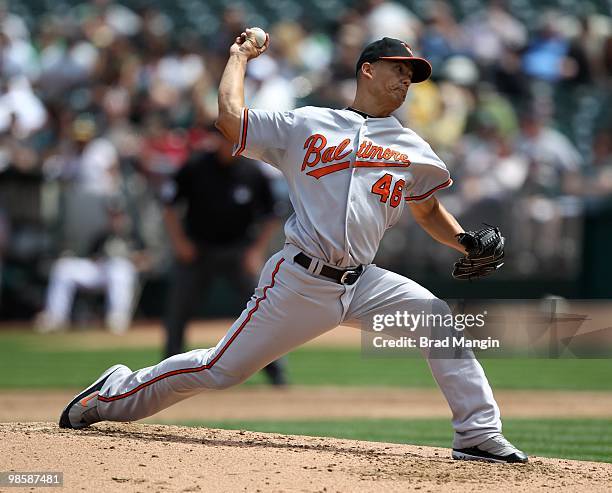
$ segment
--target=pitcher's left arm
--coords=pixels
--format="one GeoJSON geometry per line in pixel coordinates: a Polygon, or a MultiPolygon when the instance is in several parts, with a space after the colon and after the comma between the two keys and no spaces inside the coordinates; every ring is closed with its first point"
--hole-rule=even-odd
{"type": "Polygon", "coordinates": [[[452,274],[455,279],[464,280],[469,280],[487,276],[499,269],[504,263],[504,252],[505,240],[497,227],[489,226],[476,231],[464,231],[452,214],[450,214],[436,198],[432,197],[428,200],[410,205],[413,216],[418,224],[436,240],[461,252],[463,256],[455,263],[452,274]]]}
{"type": "Polygon", "coordinates": [[[466,252],[465,248],[458,240],[457,235],[465,231],[460,225],[453,215],[448,212],[435,196],[433,196],[427,200],[416,203],[410,203],[410,210],[416,222],[431,236],[438,241],[465,254],[466,252]]]}

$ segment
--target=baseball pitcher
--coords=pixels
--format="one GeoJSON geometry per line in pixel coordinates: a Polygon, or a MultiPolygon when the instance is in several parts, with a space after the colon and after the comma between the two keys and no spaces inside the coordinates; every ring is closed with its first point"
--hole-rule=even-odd
{"type": "MultiPolygon", "coordinates": [[[[144,418],[203,390],[225,389],[240,383],[275,359],[343,323],[359,323],[365,327],[376,313],[401,311],[450,314],[449,306],[416,282],[371,263],[385,231],[396,223],[405,208],[409,209],[415,221],[436,240],[462,253],[452,272],[457,279],[477,278],[492,273],[502,265],[504,241],[497,228],[491,227],[467,233],[437,199],[434,193],[452,184],[448,170],[428,144],[413,131],[404,127],[391,115],[404,101],[410,84],[425,81],[432,74],[429,62],[414,55],[408,44],[387,37],[366,46],[356,65],[357,89],[353,104],[345,109],[305,107],[285,112],[265,111],[245,107],[243,89],[247,63],[268,49],[269,36],[260,43],[249,28],[234,40],[220,84],[218,129],[235,144],[234,154],[265,161],[278,168],[286,176],[295,213],[285,223],[286,246],[267,261],[253,296],[226,336],[213,348],[195,350],[169,358],[154,366],[134,371],[121,364],[113,366],[69,403],[60,417],[60,428],[82,428],[100,421],[131,421],[144,418]]],[[[455,431],[452,456],[457,459],[499,462],[527,462],[527,456],[507,441],[501,433],[500,413],[483,369],[474,357],[455,359],[433,358],[426,356],[433,375],[452,410],[452,423],[455,431]]]]}

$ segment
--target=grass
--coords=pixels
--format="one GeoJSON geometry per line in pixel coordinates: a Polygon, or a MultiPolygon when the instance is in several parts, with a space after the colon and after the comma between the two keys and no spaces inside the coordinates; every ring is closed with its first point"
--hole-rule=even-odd
{"type": "MultiPolygon", "coordinates": [[[[213,421],[183,422],[178,424],[190,426],[231,429],[245,429],[255,431],[287,434],[331,437],[384,442],[449,447],[452,442],[452,429],[449,421],[441,419],[413,419],[409,420],[395,419],[349,419],[343,420],[308,421],[213,421]]],[[[504,435],[513,443],[530,455],[607,462],[612,462],[612,420],[608,419],[571,420],[527,419],[504,419],[504,435]]]]}
{"type": "MultiPolygon", "coordinates": [[[[82,350],[73,345],[68,349],[58,344],[50,337],[42,337],[32,334],[0,334],[0,388],[71,388],[86,386],[105,369],[113,364],[121,362],[135,369],[156,364],[160,359],[161,351],[149,348],[137,348],[82,350]]],[[[425,361],[419,358],[399,358],[381,359],[363,358],[358,348],[313,348],[300,348],[289,355],[290,378],[292,383],[301,385],[366,386],[383,386],[428,388],[436,386],[425,361]]],[[[612,390],[612,360],[580,359],[485,359],[481,362],[493,387],[497,389],[525,389],[612,390]]],[[[247,384],[262,384],[266,380],[260,373],[251,378],[247,384]]]]}
{"type": "MultiPolygon", "coordinates": [[[[69,347],[66,337],[45,337],[25,332],[0,332],[0,389],[41,388],[81,388],[88,384],[110,365],[121,362],[135,369],[156,364],[162,351],[150,348],[132,348],[85,350],[78,347],[79,333],[71,337],[69,347]]],[[[379,359],[363,358],[358,348],[332,348],[311,347],[295,350],[289,357],[290,380],[293,384],[317,386],[378,386],[431,388],[435,385],[425,361],[421,359],[379,359]]],[[[182,424],[235,429],[239,428],[262,431],[449,447],[453,436],[449,421],[435,419],[385,420],[348,419],[317,421],[252,421],[192,422],[182,424]]],[[[612,391],[612,359],[578,359],[546,360],[542,359],[485,359],[481,362],[494,389],[591,390],[612,391]]],[[[612,420],[594,420],[505,419],[504,434],[527,452],[535,455],[612,462],[612,420]]],[[[248,381],[247,385],[265,383],[265,377],[259,372],[248,381]]]]}

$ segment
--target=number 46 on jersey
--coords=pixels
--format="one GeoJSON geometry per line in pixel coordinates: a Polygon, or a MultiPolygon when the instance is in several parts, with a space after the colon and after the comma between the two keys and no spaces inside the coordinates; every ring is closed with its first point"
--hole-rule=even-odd
{"type": "Polygon", "coordinates": [[[389,205],[394,208],[400,204],[403,197],[403,192],[405,184],[405,180],[399,178],[393,185],[393,175],[387,173],[374,183],[371,190],[373,194],[380,196],[380,202],[385,203],[389,202],[389,205]]]}

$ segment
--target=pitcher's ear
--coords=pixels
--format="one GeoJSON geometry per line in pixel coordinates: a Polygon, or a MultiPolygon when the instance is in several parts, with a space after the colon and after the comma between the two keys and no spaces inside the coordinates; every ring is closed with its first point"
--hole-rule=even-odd
{"type": "Polygon", "coordinates": [[[365,78],[371,79],[373,75],[373,67],[372,63],[368,62],[364,62],[361,67],[359,71],[359,75],[365,78]]]}

